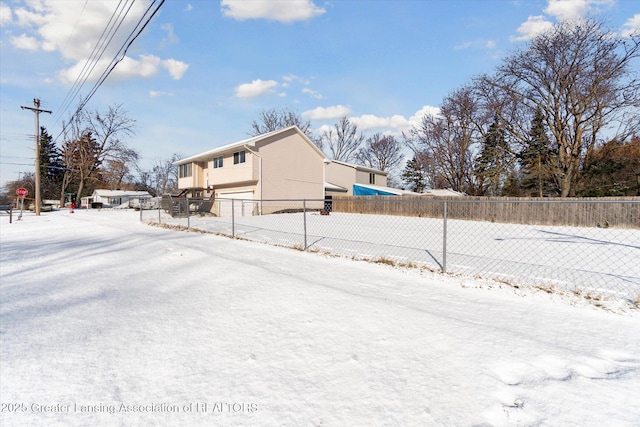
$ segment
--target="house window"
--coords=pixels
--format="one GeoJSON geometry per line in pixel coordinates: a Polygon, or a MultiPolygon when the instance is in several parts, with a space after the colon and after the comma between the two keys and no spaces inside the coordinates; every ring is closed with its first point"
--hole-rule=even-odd
{"type": "Polygon", "coordinates": [[[180,178],[192,176],[192,164],[191,163],[187,164],[179,165],[179,176],[180,178]]]}
{"type": "Polygon", "coordinates": [[[369,176],[369,184],[375,184],[375,173],[370,173],[369,176]]]}
{"type": "Polygon", "coordinates": [[[223,166],[223,157],[221,156],[213,159],[213,167],[216,168],[222,168],[223,166]]]}
{"type": "Polygon", "coordinates": [[[233,153],[234,160],[234,164],[245,163],[245,152],[244,150],[242,151],[233,153]]]}

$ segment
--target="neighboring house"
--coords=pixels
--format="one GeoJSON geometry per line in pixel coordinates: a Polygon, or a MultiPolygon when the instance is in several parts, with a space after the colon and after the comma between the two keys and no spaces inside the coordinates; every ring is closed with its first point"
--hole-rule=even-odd
{"type": "Polygon", "coordinates": [[[354,193],[354,184],[359,184],[370,185],[387,188],[387,172],[334,160],[330,160],[326,166],[326,172],[327,182],[332,185],[326,187],[326,195],[333,195],[337,194],[348,195],[362,195],[354,193]]]}
{"type": "Polygon", "coordinates": [[[141,199],[150,199],[152,196],[146,191],[107,190],[101,189],[97,190],[94,190],[92,196],[82,198],[82,205],[89,208],[93,206],[98,206],[106,208],[111,208],[120,206],[124,204],[129,206],[134,205],[139,205],[141,199]]]}
{"type": "Polygon", "coordinates": [[[190,190],[190,196],[213,197],[227,199],[260,200],[277,199],[324,199],[324,169],[325,155],[297,127],[293,126],[277,131],[268,133],[227,145],[180,160],[174,163],[179,169],[178,187],[182,190],[190,190]]]}
{"type": "Polygon", "coordinates": [[[323,152],[295,125],[283,129],[256,136],[182,159],[174,163],[178,168],[179,173],[178,188],[191,197],[211,197],[217,199],[240,199],[247,201],[290,199],[321,200],[336,194],[353,195],[353,184],[359,183],[386,186],[387,172],[327,159],[323,152]]]}

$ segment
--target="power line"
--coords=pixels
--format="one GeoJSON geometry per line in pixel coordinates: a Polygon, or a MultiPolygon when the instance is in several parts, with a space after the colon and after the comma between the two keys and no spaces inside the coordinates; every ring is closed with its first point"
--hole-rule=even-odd
{"type": "Polygon", "coordinates": [[[124,7],[120,7],[123,1],[120,0],[97,41],[91,53],[66,96],[58,109],[59,113],[52,118],[51,123],[57,123],[86,82],[105,52],[123,21],[124,21],[134,3],[130,3],[129,7],[123,16],[124,7]]]}
{"type": "MultiPolygon", "coordinates": [[[[156,0],[153,0],[143,15],[112,60],[90,92],[84,99],[78,107],[70,119],[69,122],[82,111],[91,98],[117,65],[119,63],[124,59],[129,48],[142,32],[161,7],[165,2],[165,0],[161,0],[155,9],[149,14],[151,10],[156,3],[156,0]]],[[[54,143],[65,132],[67,125],[64,125],[60,133],[53,139],[54,143]]],[[[130,8],[131,6],[127,9],[127,13],[130,8]]],[[[110,40],[114,37],[112,36],[110,40]]]]}

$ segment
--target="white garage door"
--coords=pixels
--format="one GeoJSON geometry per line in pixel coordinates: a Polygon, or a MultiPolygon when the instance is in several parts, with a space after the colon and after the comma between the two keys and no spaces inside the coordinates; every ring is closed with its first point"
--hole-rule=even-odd
{"type": "Polygon", "coordinates": [[[233,214],[236,216],[250,216],[254,214],[255,207],[255,203],[253,200],[253,191],[243,191],[237,192],[219,193],[218,198],[218,215],[222,217],[232,217],[232,202],[233,204],[233,214]]]}

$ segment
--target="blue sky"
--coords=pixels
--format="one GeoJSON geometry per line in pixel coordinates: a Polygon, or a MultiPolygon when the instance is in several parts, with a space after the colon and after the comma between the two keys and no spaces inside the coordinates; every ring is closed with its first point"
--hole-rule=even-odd
{"type": "MultiPolygon", "coordinates": [[[[444,96],[469,81],[475,74],[490,73],[505,55],[523,45],[532,35],[560,20],[593,17],[607,21],[611,29],[624,33],[640,28],[640,5],[634,0],[335,0],[197,0],[187,1],[167,0],[88,104],[88,109],[103,111],[110,105],[120,104],[136,122],[136,133],[127,143],[140,153],[144,168],[177,152],[187,156],[246,138],[252,122],[263,109],[284,108],[308,118],[317,134],[346,114],[367,136],[376,132],[399,134],[439,105],[444,96]]],[[[20,172],[32,171],[34,152],[34,114],[19,107],[33,105],[33,98],[41,98],[42,108],[54,111],[40,116],[40,123],[56,137],[82,97],[90,92],[98,78],[152,2],[148,0],[2,0],[0,8],[0,185],[18,178],[20,172]],[[131,7],[120,29],[91,74],[71,102],[64,102],[118,4],[131,7]]]]}

